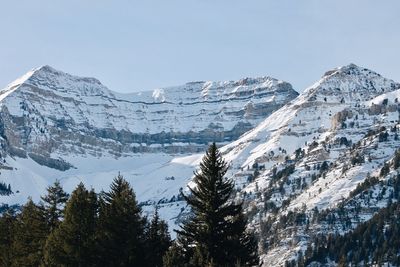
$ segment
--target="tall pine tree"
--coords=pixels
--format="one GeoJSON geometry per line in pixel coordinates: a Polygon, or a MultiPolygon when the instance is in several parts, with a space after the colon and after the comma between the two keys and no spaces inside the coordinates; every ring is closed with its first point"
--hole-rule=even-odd
{"type": "Polygon", "coordinates": [[[118,175],[111,185],[111,191],[101,193],[100,198],[100,206],[99,221],[98,238],[100,250],[100,264],[103,266],[145,266],[145,261],[146,257],[145,250],[145,237],[144,235],[145,221],[141,216],[141,210],[138,205],[135,195],[132,188],[122,175],[118,175]]]}
{"type": "Polygon", "coordinates": [[[60,224],[50,235],[47,240],[45,250],[45,266],[75,266],[79,267],[90,266],[96,266],[96,247],[95,236],[97,213],[98,204],[97,201],[97,196],[93,190],[88,191],[81,182],[72,193],[71,197],[66,204],[65,213],[65,218],[60,224]]]}
{"type": "Polygon", "coordinates": [[[181,230],[177,231],[178,235],[178,244],[185,246],[183,250],[190,259],[192,266],[214,266],[218,267],[229,266],[252,266],[258,263],[257,250],[254,239],[251,235],[246,232],[246,221],[243,215],[242,204],[237,204],[233,202],[231,198],[234,190],[234,185],[233,181],[224,178],[228,168],[214,142],[209,148],[202,160],[200,164],[200,171],[196,172],[194,179],[195,187],[189,187],[190,195],[182,195],[192,209],[193,216],[181,226],[181,230]]]}
{"type": "Polygon", "coordinates": [[[46,216],[46,218],[50,231],[51,231],[57,227],[60,221],[63,217],[64,206],[68,199],[69,195],[65,192],[61,186],[60,182],[57,179],[54,185],[48,187],[46,195],[41,197],[46,216]]]}

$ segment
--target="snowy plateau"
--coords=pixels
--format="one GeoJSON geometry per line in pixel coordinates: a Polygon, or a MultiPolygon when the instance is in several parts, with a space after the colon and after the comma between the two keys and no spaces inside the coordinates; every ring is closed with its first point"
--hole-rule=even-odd
{"type": "Polygon", "coordinates": [[[158,204],[162,216],[173,230],[188,211],[185,204],[179,197],[180,190],[186,190],[208,144],[216,141],[230,167],[227,176],[234,179],[237,188],[236,199],[244,201],[250,227],[260,236],[261,259],[265,266],[282,266],[305,251],[311,237],[321,233],[345,233],[370,218],[381,208],[385,206],[392,190],[390,181],[397,170],[390,168],[382,175],[381,168],[391,163],[398,147],[400,84],[388,79],[373,71],[351,64],[325,72],[322,78],[299,95],[289,83],[268,77],[252,78],[223,82],[193,82],[180,86],[129,94],[116,93],[108,89],[96,79],[73,76],[46,66],[32,70],[0,91],[0,140],[1,146],[0,181],[10,185],[13,193],[0,195],[0,203],[10,205],[24,203],[30,195],[37,202],[48,185],[59,179],[68,192],[81,182],[97,191],[106,190],[119,171],[132,185],[145,212],[152,212],[158,204]],[[323,219],[311,220],[316,212],[325,212],[325,217],[340,216],[342,208],[354,213],[345,226],[341,219],[332,224],[323,219]],[[379,183],[369,183],[362,192],[356,187],[372,176],[379,177],[379,183]],[[308,223],[282,224],[282,219],[301,218],[308,223]],[[367,202],[364,196],[366,190],[371,192],[367,202]],[[362,212],[355,213],[354,207],[361,207],[362,212]]]}

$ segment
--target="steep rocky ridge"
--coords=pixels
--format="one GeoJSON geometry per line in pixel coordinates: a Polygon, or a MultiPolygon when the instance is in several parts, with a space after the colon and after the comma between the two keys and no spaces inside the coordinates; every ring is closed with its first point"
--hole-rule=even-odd
{"type": "MultiPolygon", "coordinates": [[[[225,143],[235,140],[242,134],[253,127],[264,118],[297,96],[297,92],[293,90],[290,84],[267,77],[254,79],[248,78],[233,82],[194,82],[181,86],[131,94],[122,94],[110,91],[96,79],[76,77],[56,70],[47,65],[32,71],[0,92],[3,135],[12,155],[25,157],[31,154],[33,159],[41,159],[37,161],[55,167],[59,165],[48,162],[42,157],[48,157],[52,154],[89,154],[100,157],[104,154],[111,154],[117,157],[133,153],[150,152],[183,153],[203,151],[207,143],[214,141],[225,143]]],[[[62,169],[69,167],[65,165],[62,169]]]]}
{"type": "Polygon", "coordinates": [[[348,231],[363,221],[367,220],[388,201],[390,186],[386,185],[384,194],[374,189],[369,204],[360,209],[359,193],[354,193],[357,187],[370,177],[375,175],[382,183],[391,177],[380,176],[381,169],[394,155],[399,145],[397,134],[399,130],[399,105],[396,97],[400,89],[400,84],[385,78],[373,71],[351,64],[328,72],[315,84],[307,89],[296,99],[274,113],[258,126],[222,149],[227,160],[231,162],[231,175],[236,178],[237,183],[245,187],[237,196],[248,200],[248,211],[252,218],[251,226],[259,232],[262,239],[263,259],[265,266],[282,266],[304,254],[307,247],[312,244],[312,238],[318,234],[341,233],[348,231]]]}

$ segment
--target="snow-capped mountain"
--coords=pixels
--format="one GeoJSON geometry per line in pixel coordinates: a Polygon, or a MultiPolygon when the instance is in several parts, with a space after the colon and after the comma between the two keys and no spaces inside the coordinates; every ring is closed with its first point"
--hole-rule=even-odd
{"type": "Polygon", "coordinates": [[[67,190],[73,189],[80,180],[98,190],[106,189],[119,170],[132,183],[140,201],[150,203],[170,199],[179,194],[179,188],[184,186],[191,177],[194,166],[190,156],[195,153],[202,153],[210,142],[215,141],[221,145],[231,142],[269,116],[273,112],[295,98],[298,94],[290,84],[269,77],[247,78],[238,81],[216,82],[194,82],[179,86],[129,94],[124,94],[113,92],[100,83],[97,79],[78,77],[56,70],[48,66],[44,66],[29,72],[0,91],[0,118],[1,168],[0,181],[10,185],[14,194],[4,196],[0,196],[0,203],[24,203],[29,195],[36,200],[55,179],[60,179],[67,190]]]}
{"type": "Polygon", "coordinates": [[[250,225],[259,232],[262,238],[263,260],[265,266],[282,266],[304,254],[306,249],[312,242],[312,238],[318,234],[339,233],[349,231],[361,222],[369,219],[376,211],[385,206],[393,192],[393,170],[382,176],[381,169],[385,163],[391,162],[400,143],[397,136],[399,129],[399,109],[398,98],[400,90],[400,84],[385,78],[374,72],[352,64],[328,72],[316,83],[307,89],[294,100],[274,113],[252,130],[222,149],[226,158],[231,164],[230,175],[235,178],[238,184],[243,184],[244,188],[238,196],[248,199],[248,211],[252,218],[250,225]],[[368,203],[363,197],[366,189],[371,191],[368,203]],[[375,182],[369,182],[370,177],[376,177],[375,182]],[[365,188],[360,190],[362,183],[365,188]]]}
{"type": "Polygon", "coordinates": [[[53,69],[47,66],[31,71],[5,88],[0,93],[1,114],[0,118],[1,164],[0,181],[10,185],[13,193],[0,196],[0,203],[23,203],[30,194],[37,200],[47,185],[59,178],[67,190],[71,190],[81,181],[97,190],[106,189],[119,170],[132,184],[145,210],[150,211],[157,202],[161,206],[160,212],[173,229],[185,210],[185,203],[179,200],[179,191],[187,185],[202,157],[202,153],[210,141],[217,141],[230,167],[227,175],[235,180],[238,190],[236,197],[244,200],[249,219],[249,226],[259,234],[263,266],[283,266],[305,255],[319,234],[341,234],[351,230],[400,196],[400,176],[395,174],[400,165],[399,112],[400,84],[384,77],[373,71],[351,64],[325,73],[321,79],[298,95],[288,83],[267,77],[253,79],[249,78],[234,82],[195,82],[180,86],[132,94],[121,94],[109,90],[96,79],[76,77],[53,69]]]}
{"type": "Polygon", "coordinates": [[[0,92],[2,116],[8,118],[5,135],[12,135],[6,131],[12,128],[18,140],[10,140],[12,146],[30,153],[43,154],[59,153],[90,154],[98,156],[108,152],[120,156],[126,153],[159,151],[175,153],[185,151],[203,151],[204,144],[210,141],[229,142],[235,140],[242,134],[253,127],[264,118],[297,96],[290,84],[268,77],[254,79],[248,78],[233,82],[193,82],[181,86],[131,94],[122,94],[110,91],[96,79],[76,77],[56,70],[48,66],[45,66],[30,72],[0,92]]]}

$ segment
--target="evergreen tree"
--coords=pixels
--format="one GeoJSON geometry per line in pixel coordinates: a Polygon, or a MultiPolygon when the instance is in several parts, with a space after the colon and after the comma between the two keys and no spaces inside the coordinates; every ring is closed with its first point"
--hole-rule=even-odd
{"type": "Polygon", "coordinates": [[[51,231],[57,227],[60,221],[63,217],[63,212],[65,204],[67,201],[69,196],[62,188],[60,183],[57,179],[54,185],[47,187],[47,195],[40,197],[44,203],[43,205],[45,212],[50,231],[51,231]]]}
{"type": "Polygon", "coordinates": [[[12,244],[14,231],[13,230],[15,222],[15,216],[13,211],[11,210],[6,210],[0,218],[0,266],[12,266],[13,254],[12,244]]]}
{"type": "Polygon", "coordinates": [[[156,208],[155,213],[150,223],[146,232],[146,243],[147,243],[146,247],[148,258],[146,261],[147,266],[152,267],[159,267],[163,266],[163,256],[171,245],[171,239],[168,230],[168,226],[166,222],[160,219],[158,212],[158,208],[156,208]]]}
{"type": "Polygon", "coordinates": [[[95,266],[95,258],[96,252],[95,235],[97,211],[97,196],[93,190],[88,191],[81,182],[72,193],[71,197],[66,204],[65,217],[58,227],[50,235],[47,240],[45,250],[45,266],[75,266],[79,267],[88,266],[95,266]]]}
{"type": "Polygon", "coordinates": [[[308,253],[305,258],[304,266],[308,266],[312,262],[323,265],[328,259],[332,261],[338,262],[338,266],[348,266],[351,264],[355,266],[363,262],[362,266],[380,266],[388,264],[395,266],[399,266],[400,262],[399,250],[400,244],[400,226],[400,222],[399,218],[400,212],[400,203],[394,202],[383,208],[369,220],[360,224],[354,229],[342,235],[330,235],[326,239],[324,234],[314,237],[311,241],[313,244],[312,253],[308,253]]]}
{"type": "Polygon", "coordinates": [[[102,266],[145,266],[146,254],[145,256],[144,242],[145,238],[144,233],[145,221],[141,216],[141,210],[138,206],[134,192],[127,181],[119,174],[111,185],[111,191],[101,193],[99,220],[99,228],[98,235],[100,251],[100,262],[102,266]]]}
{"type": "Polygon", "coordinates": [[[183,245],[185,251],[193,251],[185,254],[190,256],[194,266],[234,266],[238,264],[241,266],[251,266],[258,263],[257,255],[257,251],[253,237],[245,231],[246,225],[246,221],[243,216],[242,205],[234,203],[231,199],[234,188],[233,181],[225,179],[224,176],[227,170],[227,165],[214,143],[209,148],[200,165],[200,171],[195,173],[194,181],[197,187],[189,188],[191,194],[187,196],[183,195],[184,198],[191,207],[193,213],[192,217],[181,226],[181,230],[177,231],[178,235],[178,240],[177,244],[183,245]]]}
{"type": "Polygon", "coordinates": [[[188,263],[190,259],[190,257],[185,256],[185,251],[182,246],[177,244],[177,242],[174,242],[170,248],[167,251],[163,257],[163,266],[166,267],[189,267],[188,263]]]}
{"type": "Polygon", "coordinates": [[[14,253],[13,260],[13,266],[39,266],[43,259],[43,250],[48,231],[46,222],[45,222],[43,210],[39,207],[30,198],[24,206],[21,213],[17,217],[15,224],[13,243],[12,248],[14,253]]]}

